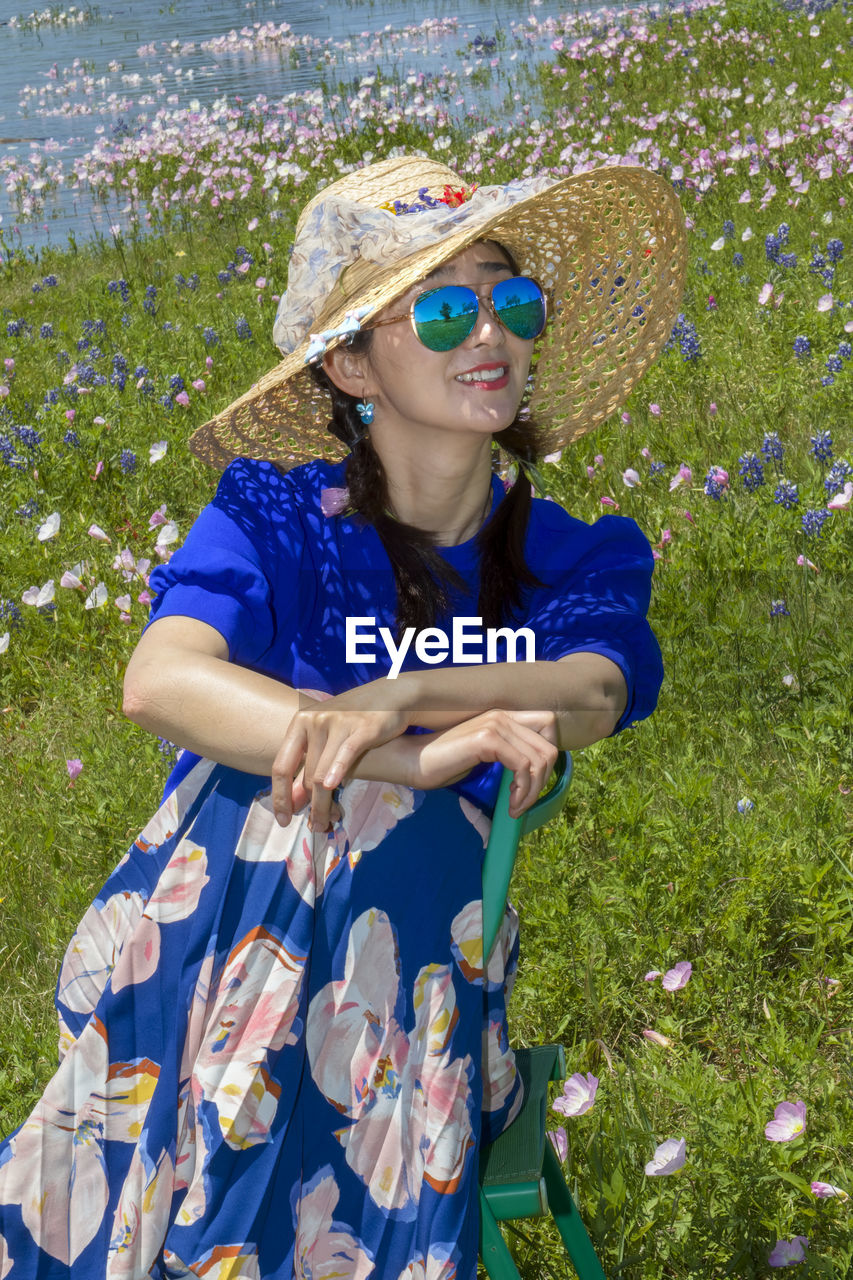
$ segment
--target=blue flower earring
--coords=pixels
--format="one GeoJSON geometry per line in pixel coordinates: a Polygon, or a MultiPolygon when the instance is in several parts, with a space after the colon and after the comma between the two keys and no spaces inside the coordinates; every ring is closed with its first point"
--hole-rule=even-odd
{"type": "Polygon", "coordinates": [[[365,426],[369,426],[373,422],[375,405],[371,402],[359,402],[356,406],[356,410],[362,422],[365,426]]]}

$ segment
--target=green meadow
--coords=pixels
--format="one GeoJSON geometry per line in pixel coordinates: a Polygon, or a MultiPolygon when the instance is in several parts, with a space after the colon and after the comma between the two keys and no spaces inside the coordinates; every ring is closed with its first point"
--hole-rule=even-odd
{"type": "MultiPolygon", "coordinates": [[[[517,82],[541,95],[542,109],[476,131],[447,115],[435,154],[482,182],[612,154],[632,156],[671,177],[690,220],[690,261],[682,315],[667,349],[614,418],[541,468],[551,495],[586,521],[616,510],[637,520],[657,552],[651,613],[668,673],[655,716],[577,755],[570,799],[562,817],[523,845],[511,894],[522,919],[522,964],[511,1007],[515,1042],[563,1041],[571,1071],[599,1079],[594,1105],[581,1116],[552,1115],[566,1136],[566,1172],[608,1276],[624,1280],[766,1277],[785,1264],[800,1276],[849,1277],[853,1263],[853,1191],[853,572],[853,222],[853,92],[850,81],[853,17],[848,3],[798,8],[740,3],[565,20],[549,62],[520,68],[517,82]],[[804,1103],[805,1125],[783,1142],[764,1135],[780,1103],[804,1103]],[[658,1144],[685,1139],[684,1166],[669,1174],[645,1173],[658,1144]],[[687,983],[648,977],[690,961],[687,983]],[[778,1246],[801,1238],[788,1264],[778,1246]]],[[[379,84],[374,109],[324,135],[316,169],[229,202],[156,206],[151,226],[39,253],[22,251],[7,229],[0,266],[0,963],[6,1007],[0,1056],[0,1138],[24,1120],[56,1065],[53,990],[64,949],[86,907],[158,802],[172,751],[121,717],[122,673],[147,615],[146,572],[181,541],[218,479],[186,451],[187,436],[275,361],[271,329],[297,208],[362,151],[436,150],[436,128],[406,111],[384,131],[379,84]]],[[[572,1276],[548,1223],[526,1223],[509,1236],[523,1277],[572,1276]]],[[[160,183],[173,158],[151,156],[135,169],[141,199],[160,183]]]]}

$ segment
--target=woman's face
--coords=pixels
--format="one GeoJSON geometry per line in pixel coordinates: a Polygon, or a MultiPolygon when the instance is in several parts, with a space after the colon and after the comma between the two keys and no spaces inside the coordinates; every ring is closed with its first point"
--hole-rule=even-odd
{"type": "MultiPolygon", "coordinates": [[[[419,341],[408,318],[373,330],[365,372],[365,391],[376,405],[373,432],[427,427],[456,434],[469,432],[481,437],[506,428],[514,419],[525,387],[534,343],[511,334],[482,303],[473,330],[460,346],[446,352],[432,352],[419,341]]],[[[405,314],[416,297],[426,290],[451,284],[468,286],[485,298],[494,284],[515,274],[503,251],[495,243],[483,241],[469,247],[385,308],[376,319],[405,314]]]]}

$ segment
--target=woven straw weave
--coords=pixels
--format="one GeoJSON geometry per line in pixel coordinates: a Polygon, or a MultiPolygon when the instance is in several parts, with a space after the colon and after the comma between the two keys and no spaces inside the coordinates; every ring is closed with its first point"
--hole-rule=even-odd
{"type": "MultiPolygon", "coordinates": [[[[476,222],[386,269],[360,259],[346,269],[323,310],[317,329],[338,327],[347,311],[361,305],[384,307],[441,264],[477,240],[493,239],[511,251],[522,273],[536,279],[549,294],[550,318],[533,357],[534,387],[529,406],[540,427],[543,453],[560,448],[602,423],[623,402],[669,338],[680,305],[687,260],[684,214],[670,183],[662,177],[636,166],[609,166],[569,177],[518,203],[506,212],[476,222]]],[[[347,451],[326,429],[330,408],[327,395],[316,387],[304,363],[309,337],[247,392],[192,435],[190,447],[202,460],[221,469],[237,456],[272,460],[287,469],[314,457],[339,458],[347,451]]],[[[417,156],[377,163],[341,179],[334,187],[348,198],[376,208],[388,199],[414,200],[425,185],[433,196],[441,195],[446,184],[461,186],[459,177],[444,166],[417,156]]],[[[313,206],[327,195],[321,191],[303,210],[296,236],[313,206]]]]}

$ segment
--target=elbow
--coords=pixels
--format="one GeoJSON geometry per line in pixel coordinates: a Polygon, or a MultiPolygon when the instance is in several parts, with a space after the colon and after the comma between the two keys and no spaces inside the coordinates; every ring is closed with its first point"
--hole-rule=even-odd
{"type": "Polygon", "coordinates": [[[125,673],[123,689],[122,712],[129,720],[143,728],[150,728],[150,721],[152,701],[151,690],[144,665],[132,659],[125,673]]]}

